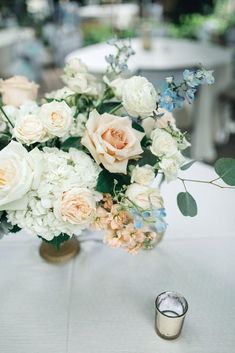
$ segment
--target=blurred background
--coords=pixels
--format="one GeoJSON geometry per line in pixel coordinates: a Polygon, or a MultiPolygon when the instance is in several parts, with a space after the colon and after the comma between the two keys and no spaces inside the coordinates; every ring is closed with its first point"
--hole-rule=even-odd
{"type": "Polygon", "coordinates": [[[209,87],[203,86],[198,93],[195,102],[176,113],[178,125],[184,130],[188,130],[191,136],[192,147],[189,153],[191,157],[211,163],[218,157],[235,155],[235,7],[235,0],[152,0],[120,1],[82,0],[78,1],[60,0],[0,0],[0,77],[5,78],[17,74],[24,75],[42,85],[40,95],[61,88],[62,84],[60,78],[65,61],[72,57],[79,57],[85,62],[92,73],[101,76],[105,69],[104,56],[108,54],[111,48],[105,42],[115,35],[121,38],[131,38],[136,54],[130,61],[131,73],[145,75],[157,88],[165,85],[164,78],[171,75],[180,79],[183,69],[196,69],[200,63],[207,69],[213,70],[216,80],[214,85],[209,87]]]}

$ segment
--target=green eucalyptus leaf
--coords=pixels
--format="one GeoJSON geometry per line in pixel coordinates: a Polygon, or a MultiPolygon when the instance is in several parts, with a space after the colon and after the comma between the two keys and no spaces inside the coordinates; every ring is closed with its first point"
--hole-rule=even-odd
{"type": "Polygon", "coordinates": [[[186,216],[193,217],[197,215],[197,205],[195,200],[189,192],[182,192],[177,195],[177,203],[180,210],[183,215],[186,216]]]}
{"type": "Polygon", "coordinates": [[[75,137],[70,137],[64,141],[61,145],[61,148],[62,150],[67,152],[70,148],[83,149],[83,147],[81,143],[81,137],[79,137],[73,136],[75,137]]]}
{"type": "Polygon", "coordinates": [[[193,160],[187,163],[182,166],[181,167],[180,169],[184,171],[190,168],[196,161],[197,160],[193,160]]]}
{"type": "Polygon", "coordinates": [[[96,190],[103,193],[108,193],[112,195],[113,195],[113,193],[115,182],[117,183],[116,187],[116,190],[120,190],[124,185],[129,185],[130,183],[130,176],[122,174],[114,173],[110,173],[110,172],[106,170],[102,170],[99,175],[96,187],[96,190]]]}
{"type": "Polygon", "coordinates": [[[142,126],[138,123],[134,121],[132,123],[132,127],[137,130],[141,132],[144,132],[144,130],[142,126]]]}
{"type": "Polygon", "coordinates": [[[235,159],[231,158],[222,158],[218,160],[217,160],[214,167],[216,172],[225,183],[231,186],[235,186],[235,159]]]}
{"type": "Polygon", "coordinates": [[[141,158],[139,159],[137,164],[140,166],[144,166],[144,165],[148,164],[152,166],[154,166],[159,160],[156,156],[152,154],[152,152],[148,149],[144,149],[144,151],[141,155],[141,158]]]}
{"type": "Polygon", "coordinates": [[[116,108],[120,105],[120,102],[106,102],[104,103],[103,103],[98,107],[97,108],[98,113],[100,114],[112,112],[111,111],[116,108]]]}

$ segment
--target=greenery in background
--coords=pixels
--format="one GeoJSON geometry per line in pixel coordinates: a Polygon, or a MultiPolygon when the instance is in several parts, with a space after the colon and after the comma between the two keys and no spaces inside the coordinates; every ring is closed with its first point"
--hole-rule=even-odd
{"type": "MultiPolygon", "coordinates": [[[[106,41],[114,35],[114,32],[111,26],[109,25],[104,24],[100,23],[88,23],[84,25],[82,25],[83,39],[83,45],[86,46],[106,41]]],[[[131,27],[127,29],[122,31],[119,31],[118,36],[119,38],[123,39],[128,38],[132,38],[136,35],[136,31],[134,27],[131,27]]]]}
{"type": "Polygon", "coordinates": [[[179,24],[171,24],[169,29],[170,33],[173,37],[180,37],[194,39],[198,38],[199,31],[204,29],[202,28],[208,24],[209,27],[210,25],[214,28],[213,32],[219,36],[223,35],[231,26],[235,25],[235,13],[229,13],[227,9],[227,5],[228,1],[226,0],[217,0],[215,5],[214,12],[208,15],[204,15],[196,13],[194,14],[181,16],[180,19],[179,24]]]}

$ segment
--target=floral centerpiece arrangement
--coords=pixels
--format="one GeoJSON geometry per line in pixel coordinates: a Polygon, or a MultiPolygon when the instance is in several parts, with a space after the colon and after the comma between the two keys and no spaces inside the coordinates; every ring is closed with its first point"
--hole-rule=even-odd
{"type": "MultiPolygon", "coordinates": [[[[46,94],[40,103],[36,102],[38,86],[23,77],[14,77],[0,82],[1,103],[0,108],[1,128],[0,143],[0,229],[2,235],[22,229],[58,247],[72,236],[81,234],[84,229],[91,228],[104,231],[104,242],[112,247],[120,247],[132,254],[143,248],[150,248],[160,239],[166,228],[164,201],[158,188],[153,182],[158,173],[167,183],[176,178],[179,168],[186,169],[193,163],[186,163],[181,152],[190,145],[185,136],[177,127],[171,111],[180,108],[186,100],[192,103],[197,88],[201,85],[213,83],[212,71],[207,71],[201,68],[194,72],[187,70],[183,72],[182,82],[176,83],[173,77],[166,78],[166,88],[162,92],[154,87],[145,77],[137,76],[128,77],[127,59],[134,54],[130,45],[113,40],[109,43],[117,48],[116,55],[106,56],[107,70],[102,82],[98,81],[88,70],[85,64],[78,59],[73,59],[66,64],[62,78],[65,87],[57,91],[46,94]]],[[[228,185],[234,185],[234,159],[223,159],[216,163],[216,172],[228,185]]],[[[176,197],[182,214],[193,217],[197,212],[196,202],[186,189],[176,197]]],[[[209,182],[217,185],[215,180],[209,182]]]]}

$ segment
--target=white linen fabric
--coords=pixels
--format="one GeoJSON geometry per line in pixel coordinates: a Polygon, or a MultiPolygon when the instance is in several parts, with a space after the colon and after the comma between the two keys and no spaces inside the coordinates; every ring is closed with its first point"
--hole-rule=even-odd
{"type": "MultiPolygon", "coordinates": [[[[235,190],[221,190],[209,185],[188,183],[188,189],[198,201],[199,215],[195,219],[184,218],[180,214],[175,203],[175,194],[183,189],[181,183],[174,182],[164,186],[162,191],[166,201],[169,227],[164,240],[153,251],[143,251],[136,256],[129,255],[120,250],[113,250],[97,242],[82,242],[82,250],[77,258],[66,264],[58,266],[48,264],[39,257],[38,248],[40,241],[25,234],[11,235],[0,241],[0,291],[1,295],[0,316],[0,352],[7,353],[163,353],[233,353],[235,342],[235,308],[234,304],[235,290],[234,268],[235,264],[234,250],[235,242],[234,196],[235,190]],[[166,341],[158,337],[154,330],[154,300],[159,293],[166,290],[174,290],[182,293],[190,304],[181,336],[175,341],[166,341]]],[[[200,177],[209,180],[216,176],[211,168],[200,164],[181,174],[187,177],[200,177]]],[[[81,239],[100,238],[102,234],[85,232],[81,239]]]]}

